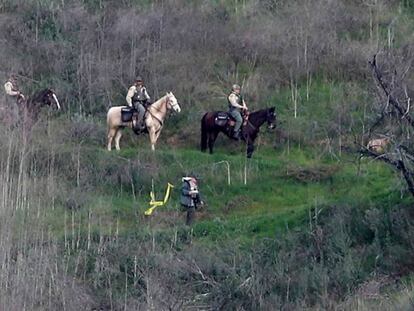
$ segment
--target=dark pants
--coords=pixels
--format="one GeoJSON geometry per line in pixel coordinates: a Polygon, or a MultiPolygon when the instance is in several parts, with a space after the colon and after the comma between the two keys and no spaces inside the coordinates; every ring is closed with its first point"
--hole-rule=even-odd
{"type": "Polygon", "coordinates": [[[139,118],[140,122],[143,118],[145,113],[145,108],[141,101],[140,103],[139,101],[137,102],[135,102],[134,105],[137,111],[138,111],[139,118]]]}
{"type": "Polygon", "coordinates": [[[138,117],[136,121],[136,126],[138,130],[142,130],[145,129],[144,118],[145,112],[146,110],[144,106],[142,101],[135,101],[133,105],[135,109],[136,109],[138,113],[138,117]]]}
{"type": "Polygon", "coordinates": [[[192,224],[195,217],[195,207],[187,207],[186,224],[186,225],[190,226],[192,224]]]}

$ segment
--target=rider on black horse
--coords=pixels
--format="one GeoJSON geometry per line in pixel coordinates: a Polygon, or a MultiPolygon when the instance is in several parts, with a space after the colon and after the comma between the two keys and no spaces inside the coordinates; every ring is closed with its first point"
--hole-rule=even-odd
{"type": "Polygon", "coordinates": [[[138,113],[138,117],[135,121],[137,127],[141,130],[145,129],[144,117],[146,110],[146,105],[148,105],[150,100],[150,96],[148,94],[147,90],[141,77],[137,77],[133,85],[129,89],[126,98],[127,103],[129,107],[136,109],[138,113]]]}
{"type": "Polygon", "coordinates": [[[229,109],[229,114],[235,119],[236,123],[234,129],[233,138],[237,139],[237,141],[241,137],[240,133],[240,129],[242,125],[243,121],[242,112],[247,111],[248,109],[246,104],[241,94],[241,87],[237,84],[232,85],[232,90],[228,97],[229,109]]]}
{"type": "Polygon", "coordinates": [[[13,98],[15,98],[18,103],[20,99],[25,99],[24,95],[23,95],[19,89],[18,83],[16,75],[12,74],[9,78],[4,85],[4,87],[6,94],[13,98]]]}

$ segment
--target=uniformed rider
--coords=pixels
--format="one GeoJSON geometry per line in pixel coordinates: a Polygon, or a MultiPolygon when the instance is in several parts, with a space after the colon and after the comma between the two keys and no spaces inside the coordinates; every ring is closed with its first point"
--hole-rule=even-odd
{"type": "Polygon", "coordinates": [[[145,105],[149,104],[150,97],[145,86],[144,87],[144,82],[141,77],[137,77],[133,85],[129,89],[126,98],[127,103],[129,107],[134,108],[138,111],[138,117],[137,124],[141,129],[145,128],[144,120],[143,119],[145,114],[146,108],[145,110],[145,105]]]}
{"type": "Polygon", "coordinates": [[[20,99],[24,99],[25,98],[23,94],[20,91],[18,86],[17,79],[15,75],[11,75],[4,85],[4,87],[6,94],[13,98],[18,102],[20,99]]]}
{"type": "Polygon", "coordinates": [[[241,87],[237,84],[232,85],[232,90],[228,97],[229,109],[229,114],[235,119],[236,123],[234,129],[233,137],[236,139],[240,139],[240,129],[243,122],[242,113],[244,111],[248,109],[246,104],[241,94],[241,87]]]}

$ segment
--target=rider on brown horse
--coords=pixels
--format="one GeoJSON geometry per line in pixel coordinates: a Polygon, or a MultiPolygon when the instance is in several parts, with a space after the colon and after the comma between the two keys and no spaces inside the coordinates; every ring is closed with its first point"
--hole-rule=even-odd
{"type": "Polygon", "coordinates": [[[145,105],[149,102],[150,98],[144,85],[142,77],[137,77],[133,85],[129,89],[126,98],[127,103],[129,107],[134,108],[138,111],[138,118],[134,121],[137,123],[137,127],[142,130],[146,127],[143,121],[146,109],[145,110],[145,105]]]}
{"type": "Polygon", "coordinates": [[[229,109],[229,114],[235,119],[236,123],[234,127],[234,131],[233,138],[238,139],[240,139],[240,129],[243,123],[242,112],[247,111],[247,106],[243,98],[240,93],[241,93],[241,89],[239,85],[235,83],[232,87],[232,91],[229,95],[228,97],[229,109]]]}

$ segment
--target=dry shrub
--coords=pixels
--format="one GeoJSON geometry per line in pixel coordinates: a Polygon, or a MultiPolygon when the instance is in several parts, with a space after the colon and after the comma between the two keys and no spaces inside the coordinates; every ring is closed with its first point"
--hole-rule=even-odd
{"type": "Polygon", "coordinates": [[[31,156],[21,156],[23,152],[32,149],[13,134],[8,137],[0,136],[1,142],[5,147],[0,150],[0,181],[2,196],[0,203],[0,264],[2,268],[0,274],[0,310],[54,310],[58,309],[75,310],[86,310],[91,308],[94,303],[94,299],[91,291],[68,275],[59,245],[52,231],[44,225],[44,221],[53,209],[53,202],[51,198],[55,196],[53,185],[57,182],[49,167],[46,174],[40,176],[36,174],[36,163],[31,156]]]}

